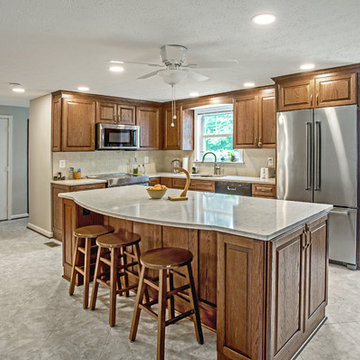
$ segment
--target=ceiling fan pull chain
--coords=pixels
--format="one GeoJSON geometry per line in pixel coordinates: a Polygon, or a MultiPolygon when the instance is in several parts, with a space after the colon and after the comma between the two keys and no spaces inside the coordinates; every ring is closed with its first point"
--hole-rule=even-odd
{"type": "Polygon", "coordinates": [[[176,127],[175,126],[174,120],[176,119],[176,111],[175,94],[175,89],[174,84],[171,85],[172,91],[172,117],[170,126],[172,127],[176,127]]]}

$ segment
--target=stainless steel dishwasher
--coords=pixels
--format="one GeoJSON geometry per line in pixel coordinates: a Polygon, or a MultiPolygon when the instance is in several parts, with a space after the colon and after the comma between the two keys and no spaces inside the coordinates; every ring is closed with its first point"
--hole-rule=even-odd
{"type": "Polygon", "coordinates": [[[252,188],[251,183],[228,182],[226,181],[216,181],[215,184],[215,193],[229,194],[245,196],[252,196],[252,188]]]}

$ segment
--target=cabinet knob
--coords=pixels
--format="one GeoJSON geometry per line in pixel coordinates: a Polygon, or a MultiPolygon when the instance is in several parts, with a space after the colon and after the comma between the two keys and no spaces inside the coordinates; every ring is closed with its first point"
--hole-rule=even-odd
{"type": "Polygon", "coordinates": [[[262,146],[262,140],[260,136],[259,138],[258,147],[261,148],[262,146]]]}

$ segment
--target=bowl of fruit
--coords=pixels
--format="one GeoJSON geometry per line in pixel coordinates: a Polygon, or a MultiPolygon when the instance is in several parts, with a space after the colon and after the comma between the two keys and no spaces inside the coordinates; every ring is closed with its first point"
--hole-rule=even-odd
{"type": "Polygon", "coordinates": [[[165,194],[167,190],[167,187],[163,185],[159,184],[157,184],[155,185],[147,188],[147,191],[149,195],[152,199],[161,199],[165,194]]]}

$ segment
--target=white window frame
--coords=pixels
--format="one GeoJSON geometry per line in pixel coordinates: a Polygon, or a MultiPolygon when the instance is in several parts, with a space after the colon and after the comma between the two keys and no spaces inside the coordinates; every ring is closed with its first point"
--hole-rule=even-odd
{"type": "MultiPolygon", "coordinates": [[[[205,137],[203,131],[201,124],[200,117],[205,114],[217,113],[226,112],[233,112],[233,104],[220,105],[222,106],[217,105],[200,107],[195,109],[195,161],[200,162],[205,151],[203,150],[204,145],[203,138],[205,137]]],[[[243,149],[235,149],[239,150],[240,156],[239,161],[235,162],[228,161],[222,162],[228,164],[239,164],[244,162],[243,149]]],[[[205,136],[208,137],[224,137],[229,136],[233,137],[233,132],[228,134],[218,134],[205,136]]],[[[220,162],[220,159],[217,160],[220,162]]]]}

